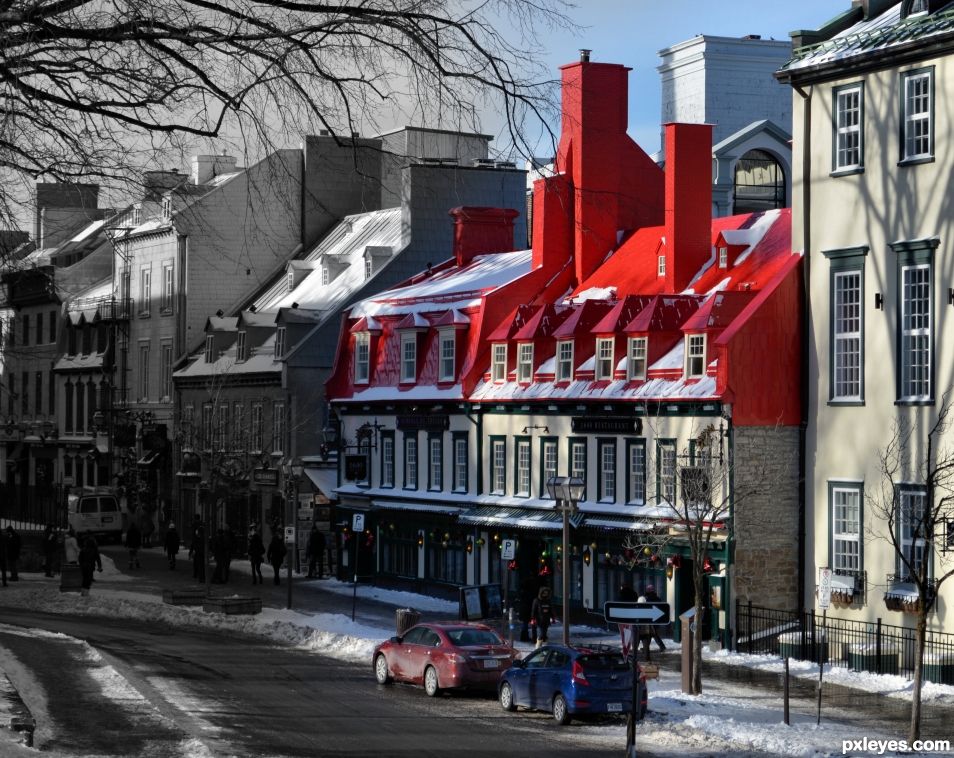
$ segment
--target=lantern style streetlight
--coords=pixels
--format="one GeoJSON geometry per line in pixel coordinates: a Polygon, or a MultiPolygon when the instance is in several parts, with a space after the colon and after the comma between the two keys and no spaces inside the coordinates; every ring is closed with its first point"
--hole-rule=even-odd
{"type": "Polygon", "coordinates": [[[577,512],[577,504],[583,497],[585,493],[585,481],[579,477],[555,476],[548,479],[546,485],[549,496],[555,501],[555,507],[561,510],[563,518],[562,531],[562,571],[563,633],[563,644],[569,647],[569,607],[570,603],[569,590],[570,559],[569,546],[569,520],[571,513],[577,512]]]}

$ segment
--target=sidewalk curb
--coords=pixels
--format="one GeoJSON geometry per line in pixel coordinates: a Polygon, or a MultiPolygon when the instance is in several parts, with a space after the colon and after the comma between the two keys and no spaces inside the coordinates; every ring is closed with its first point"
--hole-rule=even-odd
{"type": "Polygon", "coordinates": [[[20,696],[19,692],[5,673],[0,678],[0,725],[4,726],[11,731],[20,735],[20,742],[27,747],[33,747],[33,739],[36,726],[36,721],[20,696]]]}

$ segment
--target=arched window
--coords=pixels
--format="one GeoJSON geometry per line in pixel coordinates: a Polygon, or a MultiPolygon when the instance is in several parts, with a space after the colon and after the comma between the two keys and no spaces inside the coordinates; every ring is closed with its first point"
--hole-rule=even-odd
{"type": "Polygon", "coordinates": [[[786,206],[784,171],[780,163],[768,152],[755,149],[748,152],[738,160],[735,170],[733,214],[749,213],[781,208],[786,206]]]}

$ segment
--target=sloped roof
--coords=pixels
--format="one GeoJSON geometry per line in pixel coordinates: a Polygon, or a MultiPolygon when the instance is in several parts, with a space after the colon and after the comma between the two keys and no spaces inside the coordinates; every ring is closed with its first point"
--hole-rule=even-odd
{"type": "Polygon", "coordinates": [[[735,319],[754,298],[757,293],[752,291],[731,291],[716,294],[712,297],[707,299],[696,312],[689,317],[682,326],[683,331],[703,331],[724,329],[735,319]]]}

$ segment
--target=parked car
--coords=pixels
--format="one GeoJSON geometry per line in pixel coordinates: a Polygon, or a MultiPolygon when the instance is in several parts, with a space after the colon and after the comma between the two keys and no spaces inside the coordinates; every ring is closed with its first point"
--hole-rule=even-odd
{"type": "Polygon", "coordinates": [[[121,542],[124,529],[124,521],[118,500],[113,491],[104,489],[95,489],[68,496],[68,521],[78,537],[91,534],[103,540],[121,542]]]}
{"type": "Polygon", "coordinates": [[[383,685],[395,680],[423,685],[426,693],[431,697],[446,689],[481,688],[494,691],[501,673],[509,668],[518,654],[492,628],[479,624],[458,622],[454,623],[421,623],[409,629],[403,636],[393,637],[377,646],[371,659],[376,681],[383,685]]]}
{"type": "MultiPolygon", "coordinates": [[[[555,720],[562,725],[569,723],[571,718],[589,715],[629,713],[632,709],[632,663],[619,651],[615,651],[547,645],[532,652],[526,658],[516,661],[501,677],[498,689],[499,702],[505,711],[514,711],[519,706],[552,713],[555,720]]],[[[644,674],[639,673],[637,696],[639,705],[637,715],[641,719],[647,708],[647,691],[644,674]]]]}

